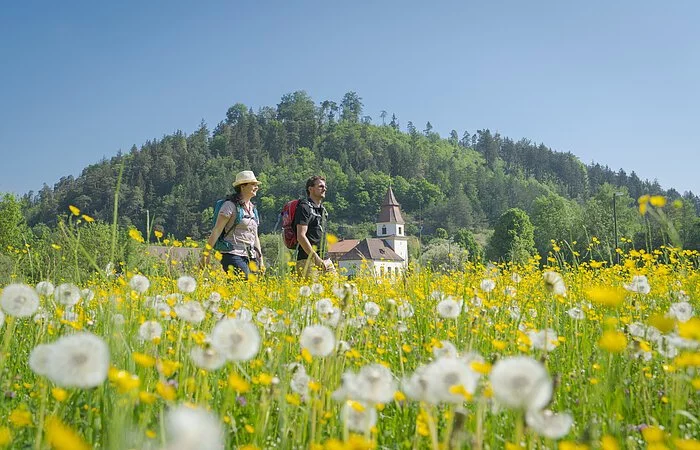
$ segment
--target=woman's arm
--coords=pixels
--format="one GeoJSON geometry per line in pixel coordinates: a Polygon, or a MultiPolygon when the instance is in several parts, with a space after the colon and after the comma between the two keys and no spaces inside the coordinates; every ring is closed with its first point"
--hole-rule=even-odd
{"type": "Polygon", "coordinates": [[[216,242],[223,231],[230,218],[222,214],[219,214],[215,225],[207,241],[208,246],[211,247],[211,250],[205,249],[202,253],[202,260],[203,264],[208,264],[211,254],[214,251],[213,248],[216,242]]]}

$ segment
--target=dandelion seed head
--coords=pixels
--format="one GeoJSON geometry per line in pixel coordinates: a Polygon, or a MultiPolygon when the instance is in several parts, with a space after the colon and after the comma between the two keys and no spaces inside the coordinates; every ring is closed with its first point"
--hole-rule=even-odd
{"type": "Polygon", "coordinates": [[[203,409],[186,405],[180,405],[169,410],[165,418],[167,437],[170,444],[166,449],[171,450],[222,450],[225,444],[224,431],[220,421],[214,414],[203,409]]]}
{"type": "Polygon", "coordinates": [[[146,341],[150,341],[161,337],[163,329],[160,323],[156,321],[144,321],[139,328],[139,336],[141,340],[146,341]]]}
{"type": "Polygon", "coordinates": [[[300,343],[301,347],[307,349],[312,356],[323,357],[330,355],[335,348],[335,337],[331,329],[323,325],[313,325],[305,328],[302,332],[300,338],[300,343]]]}
{"type": "Polygon", "coordinates": [[[15,283],[5,287],[0,295],[0,306],[7,315],[21,318],[33,315],[39,307],[39,296],[33,288],[24,284],[15,283]]]}
{"type": "Polygon", "coordinates": [[[186,322],[197,324],[201,322],[205,319],[206,313],[204,309],[200,303],[196,301],[190,301],[176,305],[174,308],[177,315],[180,319],[186,322]]]}
{"type": "Polygon", "coordinates": [[[88,388],[95,387],[103,383],[107,376],[110,359],[107,344],[99,337],[89,332],[84,332],[65,336],[60,338],[52,344],[48,362],[49,366],[47,376],[56,384],[63,387],[69,387],[88,388]]]}
{"type": "Polygon", "coordinates": [[[261,343],[261,337],[255,325],[251,322],[235,319],[224,319],[215,325],[211,333],[211,343],[220,353],[228,359],[234,361],[245,361],[254,357],[259,351],[261,343]]]}
{"type": "Polygon", "coordinates": [[[54,292],[54,286],[51,282],[47,281],[40,281],[36,286],[36,290],[39,295],[48,296],[46,297],[51,296],[54,292]]]}
{"type": "Polygon", "coordinates": [[[137,292],[142,294],[146,292],[150,287],[150,283],[149,279],[145,276],[140,274],[135,274],[128,283],[131,289],[137,292]]]}
{"type": "Polygon", "coordinates": [[[531,410],[543,409],[550,401],[553,390],[552,382],[546,369],[540,362],[528,357],[509,357],[498,361],[493,367],[490,374],[490,379],[495,398],[501,403],[514,409],[531,410]]]}
{"type": "Polygon", "coordinates": [[[178,278],[177,282],[177,286],[179,291],[186,294],[191,293],[195,291],[197,286],[196,280],[190,276],[185,275],[178,278]]]}

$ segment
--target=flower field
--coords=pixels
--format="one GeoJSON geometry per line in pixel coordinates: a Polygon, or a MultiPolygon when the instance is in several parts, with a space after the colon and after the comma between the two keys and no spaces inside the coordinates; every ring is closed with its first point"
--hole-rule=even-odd
{"type": "Polygon", "coordinates": [[[248,283],[225,278],[218,270],[166,276],[132,273],[95,279],[77,286],[59,279],[28,286],[19,282],[5,286],[0,295],[0,384],[0,448],[113,449],[327,448],[622,449],[700,449],[700,320],[697,316],[700,285],[697,253],[663,249],[656,252],[624,254],[619,267],[593,262],[547,268],[469,265],[461,271],[444,274],[416,271],[401,279],[327,277],[308,284],[291,277],[262,276],[248,283]]]}

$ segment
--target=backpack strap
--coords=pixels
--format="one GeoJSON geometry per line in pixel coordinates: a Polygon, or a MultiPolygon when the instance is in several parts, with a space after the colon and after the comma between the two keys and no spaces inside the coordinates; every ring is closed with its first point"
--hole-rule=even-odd
{"type": "Polygon", "coordinates": [[[240,217],[242,209],[238,207],[234,201],[228,199],[225,201],[231,201],[234,205],[235,210],[236,208],[236,220],[235,218],[234,223],[227,231],[225,226],[224,225],[224,230],[219,239],[224,239],[236,226],[240,221],[240,217]]]}

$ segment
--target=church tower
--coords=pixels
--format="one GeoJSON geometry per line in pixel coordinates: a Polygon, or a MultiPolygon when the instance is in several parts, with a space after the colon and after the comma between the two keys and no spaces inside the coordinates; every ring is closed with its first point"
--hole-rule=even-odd
{"type": "Polygon", "coordinates": [[[382,203],[377,225],[377,237],[385,241],[394,251],[398,255],[404,259],[404,267],[408,267],[408,258],[407,239],[405,233],[405,224],[400,211],[400,206],[395,197],[392,189],[390,186],[382,203]]]}

